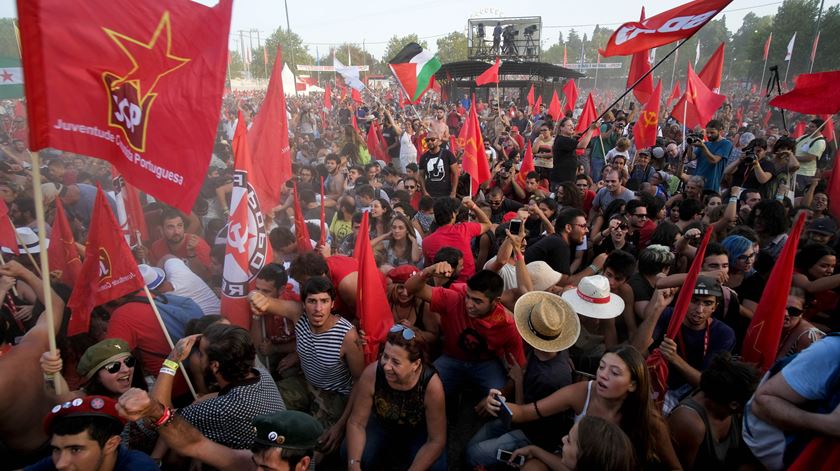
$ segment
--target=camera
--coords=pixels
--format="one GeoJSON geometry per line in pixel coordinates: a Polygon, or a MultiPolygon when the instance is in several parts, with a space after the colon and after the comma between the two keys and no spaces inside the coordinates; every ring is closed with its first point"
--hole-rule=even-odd
{"type": "Polygon", "coordinates": [[[701,133],[691,132],[693,133],[688,133],[686,136],[686,143],[690,145],[692,145],[698,142],[702,142],[703,140],[703,136],[701,133]]]}

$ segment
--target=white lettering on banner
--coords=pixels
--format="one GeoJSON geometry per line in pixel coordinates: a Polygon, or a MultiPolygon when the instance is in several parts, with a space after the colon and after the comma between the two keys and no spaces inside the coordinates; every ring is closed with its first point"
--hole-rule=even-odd
{"type": "Polygon", "coordinates": [[[615,44],[620,45],[635,38],[641,34],[671,33],[683,30],[688,30],[696,28],[703,25],[707,21],[718,13],[717,9],[697,15],[676,17],[668,20],[656,29],[650,29],[640,28],[631,25],[620,27],[615,36],[615,44]]]}
{"type": "MultiPolygon", "coordinates": [[[[66,122],[60,119],[54,124],[54,128],[63,131],[93,136],[116,144],[122,154],[128,161],[149,172],[155,175],[156,178],[170,181],[183,187],[184,179],[183,175],[160,166],[149,160],[144,159],[140,154],[136,152],[122,140],[120,136],[108,130],[103,130],[94,126],[90,126],[66,122]]],[[[132,122],[136,121],[134,115],[135,111],[128,107],[128,115],[123,115],[124,118],[132,122]]],[[[122,113],[122,107],[120,109],[122,113]]]]}
{"type": "Polygon", "coordinates": [[[133,280],[135,277],[135,273],[130,273],[121,277],[105,282],[99,285],[98,290],[100,292],[117,286],[125,282],[133,280]]]}

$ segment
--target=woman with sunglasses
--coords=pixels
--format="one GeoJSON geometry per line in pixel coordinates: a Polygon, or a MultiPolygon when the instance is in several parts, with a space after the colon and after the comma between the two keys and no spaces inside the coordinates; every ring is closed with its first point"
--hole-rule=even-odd
{"type": "Polygon", "coordinates": [[[596,256],[602,253],[611,253],[616,250],[621,250],[627,252],[636,257],[638,252],[634,244],[627,239],[629,228],[629,223],[626,217],[620,214],[615,214],[610,219],[607,228],[599,232],[592,236],[593,251],[596,256]]]}
{"type": "Polygon", "coordinates": [[[815,342],[823,338],[826,334],[802,317],[805,311],[805,293],[803,289],[792,286],[787,301],[782,333],[778,352],[777,356],[777,360],[799,352],[803,350],[815,342]]]}
{"type": "Polygon", "coordinates": [[[379,361],[367,366],[354,388],[355,400],[347,425],[346,455],[349,470],[400,469],[446,470],[446,425],[444,392],[442,383],[435,369],[426,362],[425,342],[409,327],[398,324],[391,328],[379,361]]]}

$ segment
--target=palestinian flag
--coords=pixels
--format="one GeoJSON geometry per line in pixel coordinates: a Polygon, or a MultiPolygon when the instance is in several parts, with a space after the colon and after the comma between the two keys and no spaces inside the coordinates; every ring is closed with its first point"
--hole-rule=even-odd
{"type": "Polygon", "coordinates": [[[23,69],[19,58],[4,57],[0,57],[0,99],[10,99],[23,98],[24,94],[23,85],[23,69]]]}
{"type": "Polygon", "coordinates": [[[433,83],[435,73],[442,67],[438,58],[417,44],[412,42],[406,45],[394,58],[389,61],[389,67],[400,84],[409,100],[413,103],[417,102],[433,83]]]}

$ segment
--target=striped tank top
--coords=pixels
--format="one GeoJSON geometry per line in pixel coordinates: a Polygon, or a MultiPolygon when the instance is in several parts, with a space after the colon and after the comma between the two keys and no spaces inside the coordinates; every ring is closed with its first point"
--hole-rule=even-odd
{"type": "Polygon", "coordinates": [[[352,388],[352,378],[348,366],[341,356],[341,347],[346,335],[353,326],[350,322],[339,316],[337,323],[328,331],[317,334],[313,332],[307,317],[303,314],[295,325],[296,341],[296,350],[299,356],[301,368],[308,383],[319,389],[337,392],[343,395],[349,395],[352,388]]]}

